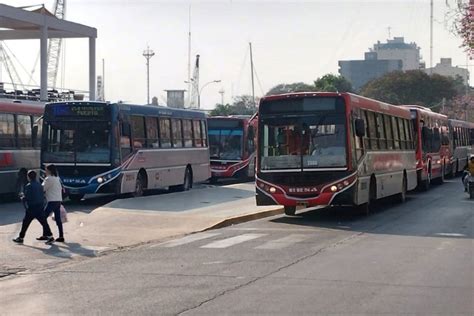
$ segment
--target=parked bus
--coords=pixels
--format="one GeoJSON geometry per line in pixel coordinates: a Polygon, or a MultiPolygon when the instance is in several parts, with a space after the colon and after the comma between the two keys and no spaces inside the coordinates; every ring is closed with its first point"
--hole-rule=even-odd
{"type": "Polygon", "coordinates": [[[209,155],[206,117],[205,113],[197,111],[174,109],[164,107],[121,104],[112,104],[93,102],[67,102],[47,104],[45,109],[41,157],[42,169],[46,164],[54,163],[57,167],[66,192],[72,200],[80,200],[85,194],[100,193],[131,193],[135,196],[141,196],[145,190],[168,187],[175,190],[189,190],[194,183],[207,180],[210,176],[209,155]]]}
{"type": "Polygon", "coordinates": [[[428,190],[432,182],[440,184],[444,182],[445,176],[451,173],[451,163],[452,157],[450,141],[450,135],[447,116],[434,112],[427,108],[415,105],[408,105],[403,107],[410,109],[415,136],[416,155],[417,163],[417,179],[419,186],[422,190],[428,190]]]}
{"type": "Polygon", "coordinates": [[[23,191],[23,187],[27,182],[27,170],[39,170],[40,164],[40,139],[36,136],[42,131],[35,128],[33,128],[34,122],[39,120],[43,113],[44,107],[44,103],[34,102],[23,102],[8,100],[0,100],[0,195],[12,194],[16,195],[23,191]]]}
{"type": "Polygon", "coordinates": [[[457,120],[449,119],[448,123],[451,136],[451,149],[452,153],[451,166],[451,174],[454,175],[460,172],[462,172],[467,164],[469,157],[474,154],[474,123],[457,120]]]}
{"type": "Polygon", "coordinates": [[[233,178],[248,179],[255,176],[255,154],[256,132],[256,125],[257,121],[254,117],[248,116],[234,116],[220,117],[212,117],[208,118],[209,139],[211,166],[211,174],[212,172],[211,182],[215,182],[221,178],[233,178]]]}
{"type": "Polygon", "coordinates": [[[409,110],[348,93],[291,93],[282,95],[264,97],[260,102],[258,117],[258,137],[256,191],[257,205],[284,205],[286,215],[294,215],[297,206],[320,208],[336,205],[358,206],[368,213],[374,200],[397,194],[400,201],[405,201],[406,192],[415,188],[417,184],[416,171],[416,158],[409,110]]]}

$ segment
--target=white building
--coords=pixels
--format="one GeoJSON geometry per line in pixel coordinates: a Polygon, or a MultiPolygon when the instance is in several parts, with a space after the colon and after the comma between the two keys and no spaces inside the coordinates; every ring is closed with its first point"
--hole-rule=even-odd
{"type": "Polygon", "coordinates": [[[429,74],[432,73],[455,78],[456,76],[460,76],[463,80],[464,83],[469,82],[469,72],[467,69],[456,66],[452,66],[452,59],[450,58],[441,58],[439,63],[437,63],[435,67],[431,68],[424,69],[425,72],[429,74]]]}
{"type": "Polygon", "coordinates": [[[404,37],[394,37],[394,40],[387,40],[387,43],[382,43],[381,44],[379,40],[370,51],[372,52],[376,52],[378,60],[402,60],[403,64],[403,71],[411,70],[420,69],[420,62],[421,58],[420,53],[420,47],[418,47],[416,43],[404,43],[404,37]]]}

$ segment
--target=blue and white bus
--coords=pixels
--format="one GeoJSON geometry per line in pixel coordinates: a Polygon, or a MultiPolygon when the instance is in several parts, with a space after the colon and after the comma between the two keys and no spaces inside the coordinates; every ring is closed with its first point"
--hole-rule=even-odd
{"type": "Polygon", "coordinates": [[[131,193],[135,196],[141,196],[146,189],[167,188],[175,190],[189,190],[195,182],[201,182],[210,178],[210,169],[207,126],[205,113],[198,111],[175,109],[165,107],[91,102],[48,103],[45,108],[41,154],[41,167],[53,162],[57,167],[66,192],[71,200],[81,200],[86,194],[105,193],[131,193]]]}

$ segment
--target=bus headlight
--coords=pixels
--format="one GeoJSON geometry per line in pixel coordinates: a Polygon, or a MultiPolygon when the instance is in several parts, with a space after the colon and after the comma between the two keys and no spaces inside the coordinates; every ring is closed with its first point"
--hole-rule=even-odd
{"type": "Polygon", "coordinates": [[[331,186],[330,190],[333,192],[336,192],[338,189],[336,185],[332,185],[334,186],[331,186]]]}
{"type": "Polygon", "coordinates": [[[104,179],[102,177],[98,177],[97,180],[98,183],[100,184],[104,182],[104,179]]]}
{"type": "Polygon", "coordinates": [[[277,191],[275,187],[271,187],[269,190],[270,193],[276,193],[276,191],[277,191]]]}

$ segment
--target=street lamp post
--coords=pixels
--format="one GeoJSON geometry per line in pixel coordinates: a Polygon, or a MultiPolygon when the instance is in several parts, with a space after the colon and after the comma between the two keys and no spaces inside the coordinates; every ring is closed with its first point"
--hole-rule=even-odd
{"type": "Polygon", "coordinates": [[[203,85],[199,91],[198,96],[198,109],[200,109],[200,102],[201,94],[204,88],[210,84],[215,83],[219,83],[222,81],[220,80],[214,80],[209,82],[208,82],[203,85]]]}
{"type": "MultiPolygon", "coordinates": [[[[222,81],[220,80],[213,80],[204,84],[201,88],[197,87],[198,97],[198,109],[200,109],[200,102],[201,94],[204,88],[210,84],[215,83],[219,83],[222,81]]],[[[185,83],[189,83],[194,81],[192,77],[191,80],[192,81],[184,81],[185,83]]]]}
{"type": "Polygon", "coordinates": [[[147,74],[147,105],[151,104],[150,103],[150,82],[149,75],[150,59],[155,55],[154,51],[147,47],[147,49],[143,52],[143,56],[146,58],[147,74]]]}

